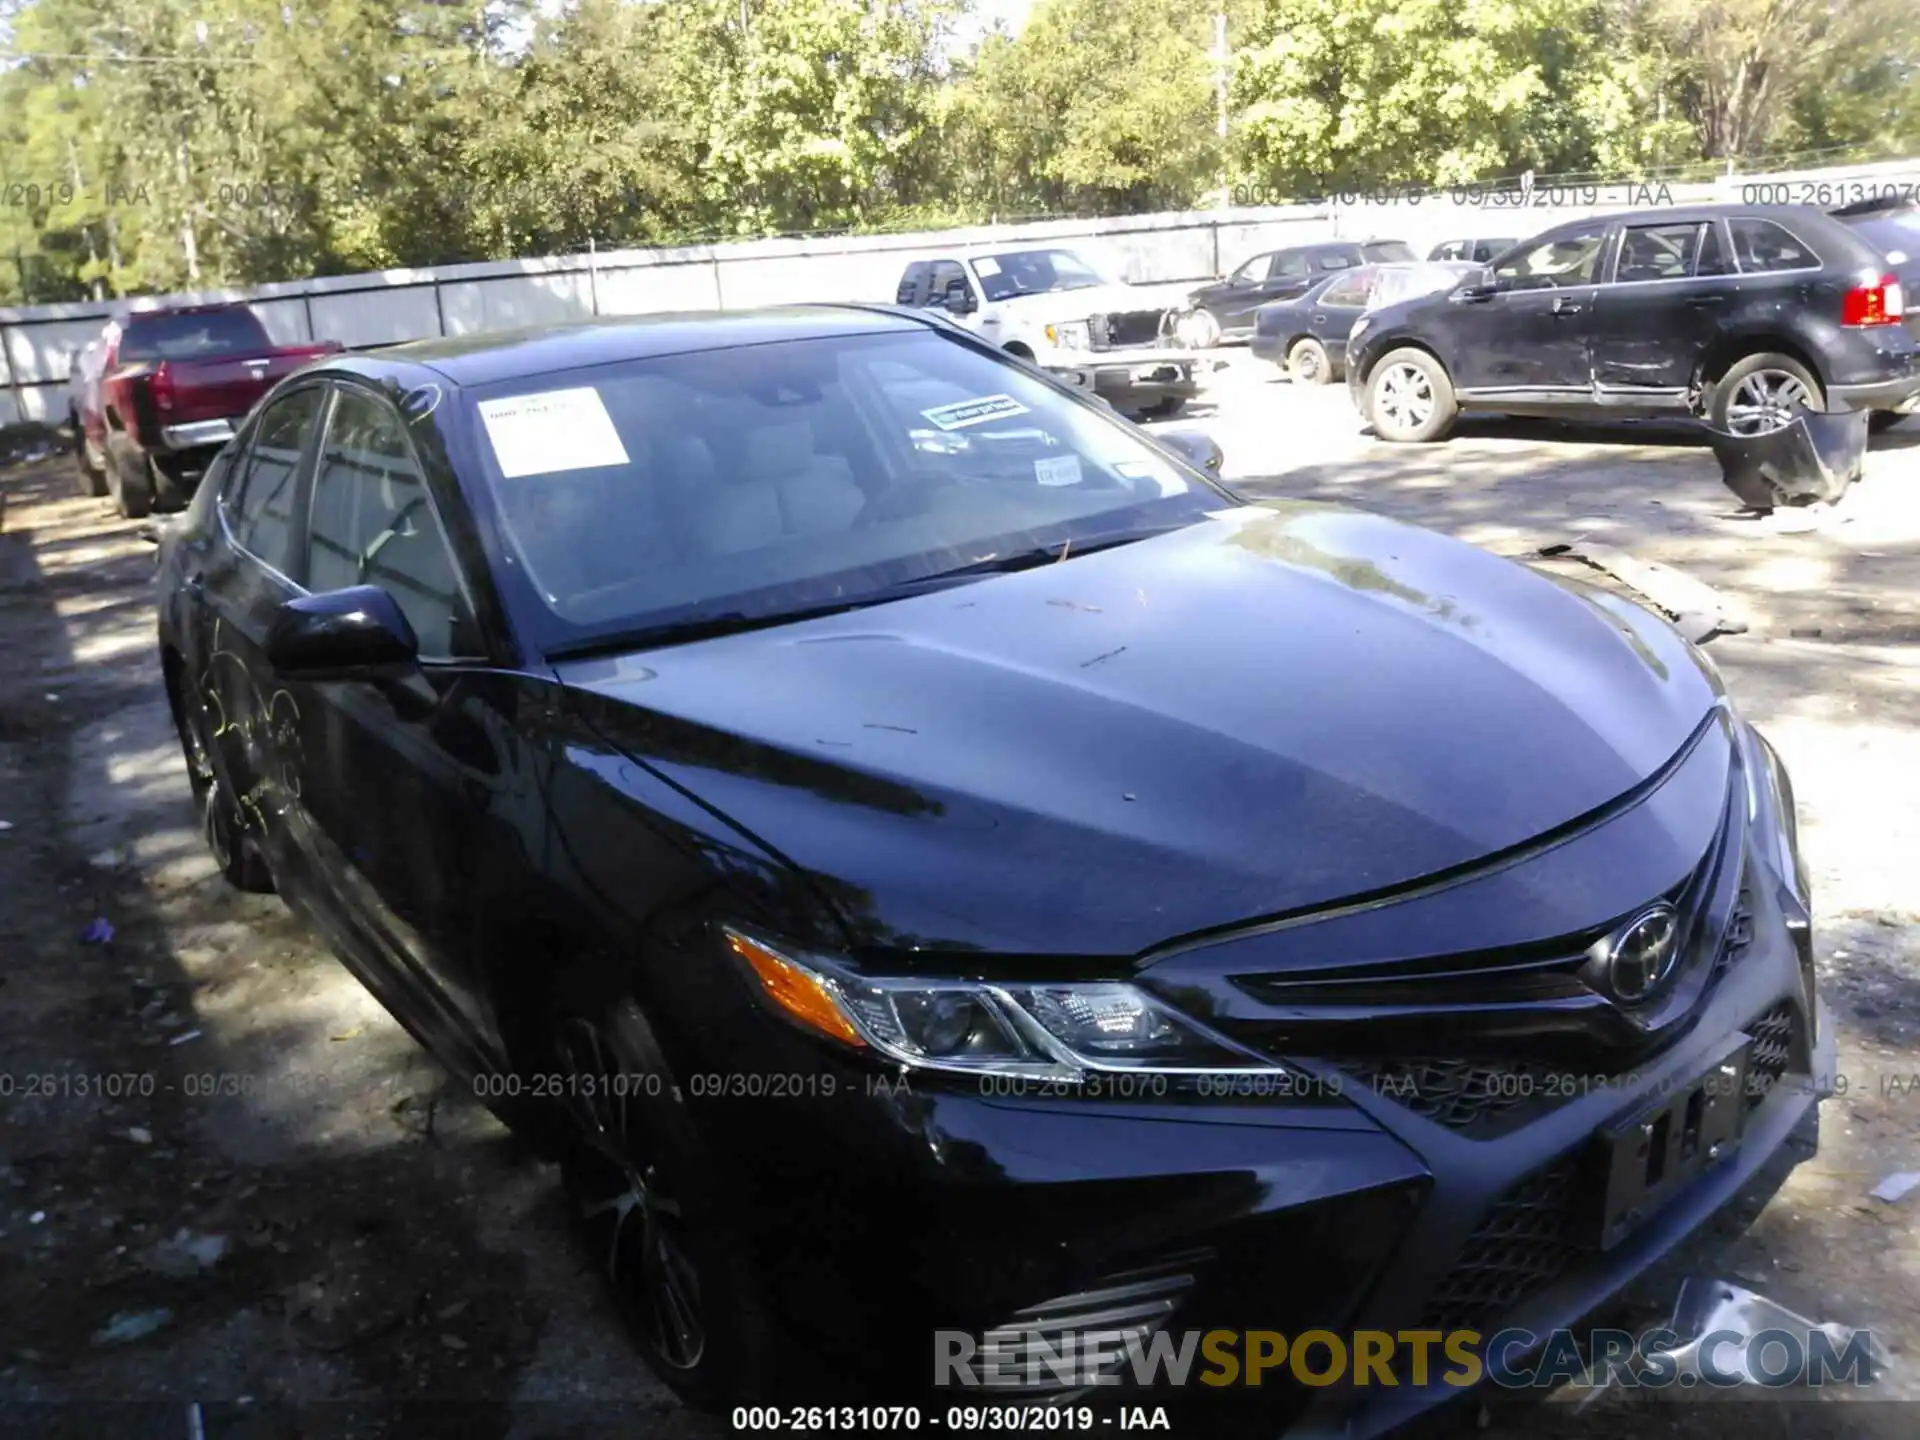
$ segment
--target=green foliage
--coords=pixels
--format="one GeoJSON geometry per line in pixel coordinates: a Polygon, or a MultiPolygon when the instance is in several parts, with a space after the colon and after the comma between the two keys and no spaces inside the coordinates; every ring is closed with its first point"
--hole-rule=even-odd
{"type": "Polygon", "coordinates": [[[314,274],[689,240],[854,229],[907,229],[1039,214],[1138,212],[1209,204],[1225,177],[1294,191],[1467,181],[1520,172],[1623,171],[1826,146],[1920,146],[1920,32],[1902,0],[1222,0],[1231,43],[1229,140],[1219,139],[1213,14],[1146,0],[1039,0],[1019,37],[993,34],[959,54],[952,38],[972,0],[569,0],[554,10],[523,0],[349,0],[0,0],[0,49],[23,58],[0,71],[0,303],[251,283],[314,274]]]}

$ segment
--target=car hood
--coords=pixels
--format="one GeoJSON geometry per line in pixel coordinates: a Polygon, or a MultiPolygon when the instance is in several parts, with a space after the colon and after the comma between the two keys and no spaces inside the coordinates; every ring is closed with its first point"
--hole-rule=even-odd
{"type": "Polygon", "coordinates": [[[1119,284],[1067,290],[1049,291],[1017,296],[993,303],[1012,314],[1057,317],[1082,320],[1097,314],[1163,309],[1174,303],[1156,290],[1119,284]]]}
{"type": "Polygon", "coordinates": [[[1636,607],[1421,529],[1335,507],[1290,502],[1232,508],[1169,535],[858,612],[620,658],[570,661],[560,671],[584,717],[609,741],[811,876],[860,950],[979,949],[1014,955],[1131,956],[1180,935],[1318,906],[1469,864],[1561,826],[1620,796],[1672,758],[1717,698],[1715,685],[1676,632],[1636,607]]]}

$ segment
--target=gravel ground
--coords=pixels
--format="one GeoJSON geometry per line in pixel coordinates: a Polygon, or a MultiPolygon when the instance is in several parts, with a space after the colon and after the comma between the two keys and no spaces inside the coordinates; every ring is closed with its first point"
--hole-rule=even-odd
{"type": "MultiPolygon", "coordinates": [[[[271,899],[232,894],[214,876],[197,833],[152,654],[151,553],[102,501],[80,499],[63,458],[14,465],[0,481],[0,920],[0,1434],[277,1436],[445,1434],[480,1437],[721,1436],[727,1427],[685,1414],[644,1372],[571,1240],[552,1171],[523,1154],[271,899]]],[[[1920,420],[1877,439],[1866,478],[1829,514],[1740,519],[1710,457],[1683,430],[1477,422],[1441,447],[1389,448],[1365,437],[1340,388],[1300,391],[1233,351],[1191,420],[1222,440],[1230,478],[1254,494],[1331,499],[1387,511],[1512,555],[1583,537],[1675,566],[1723,591],[1750,627],[1710,646],[1739,702],[1775,741],[1794,773],[1816,890],[1820,960],[1839,1035],[1842,1092],[1826,1109],[1819,1156],[1796,1171],[1713,1269],[1814,1318],[1872,1327],[1892,1362],[1871,1394],[1884,1402],[1920,1400],[1919,1192],[1892,1206],[1866,1196],[1884,1174],[1920,1167],[1920,489],[1920,420]]],[[[1907,1436],[1920,1432],[1920,1411],[1904,1403],[1636,1405],[1610,1395],[1577,1416],[1571,1405],[1487,1418],[1490,1434],[1579,1433],[1907,1436]]]]}

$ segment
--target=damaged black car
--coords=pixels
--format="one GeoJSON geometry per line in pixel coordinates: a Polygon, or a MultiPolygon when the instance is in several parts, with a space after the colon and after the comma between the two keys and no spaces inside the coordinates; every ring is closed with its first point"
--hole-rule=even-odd
{"type": "MultiPolygon", "coordinates": [[[[416,1036],[563,1171],[585,1241],[658,1374],[695,1404],[776,1403],[843,1382],[867,1397],[940,1394],[936,1336],[1056,1338],[1077,1332],[1549,1330],[1592,1313],[1725,1207],[1815,1109],[1832,1044],[1813,991],[1808,889],[1785,771],[1696,648],[1627,600],[1374,515],[1308,503],[1247,503],[1210,474],[1197,436],[1154,437],[959,329],[894,307],[827,306],[568,326],[333,357],[275,388],[162,539],[160,658],[210,845],[235,884],[277,890],[416,1036]]],[[[1456,1394],[1442,1383],[1315,1387],[1278,1374],[1235,1395],[1266,1427],[1376,1435],[1456,1394]]],[[[1019,1367],[969,1401],[1057,1398],[1065,1380],[1019,1367]]]]}

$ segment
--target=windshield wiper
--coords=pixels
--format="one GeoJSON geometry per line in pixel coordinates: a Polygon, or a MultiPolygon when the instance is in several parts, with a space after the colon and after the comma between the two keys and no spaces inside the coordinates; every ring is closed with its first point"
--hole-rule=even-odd
{"type": "Polygon", "coordinates": [[[762,612],[725,611],[647,626],[565,644],[546,651],[549,661],[572,660],[694,642],[836,615],[907,598],[992,575],[1029,569],[1186,528],[1192,521],[1102,533],[1051,545],[1011,551],[863,593],[813,605],[762,612]]]}
{"type": "Polygon", "coordinates": [[[916,581],[906,582],[907,586],[927,586],[971,577],[1019,571],[1147,539],[1189,527],[1191,520],[1160,525],[1105,532],[1048,545],[990,555],[974,562],[935,573],[916,581]]]}

